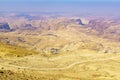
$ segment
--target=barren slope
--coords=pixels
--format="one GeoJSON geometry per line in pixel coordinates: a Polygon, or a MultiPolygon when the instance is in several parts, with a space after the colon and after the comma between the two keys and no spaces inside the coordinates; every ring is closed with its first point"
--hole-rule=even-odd
{"type": "Polygon", "coordinates": [[[86,22],[79,18],[62,18],[64,17],[56,18],[34,19],[29,20],[25,18],[21,17],[17,18],[19,17],[14,16],[14,19],[8,18],[4,18],[0,21],[8,22],[9,25],[11,30],[6,32],[2,31],[1,33],[0,31],[0,80],[8,80],[12,79],[17,80],[94,80],[120,80],[119,71],[120,62],[119,64],[120,51],[119,32],[119,22],[114,22],[109,20],[109,19],[102,21],[100,20],[102,19],[95,19],[90,21],[90,19],[86,22]]]}

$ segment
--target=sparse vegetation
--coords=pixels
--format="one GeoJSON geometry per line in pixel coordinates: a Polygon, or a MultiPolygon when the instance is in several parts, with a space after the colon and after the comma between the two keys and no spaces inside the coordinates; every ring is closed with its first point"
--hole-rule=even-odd
{"type": "Polygon", "coordinates": [[[3,43],[0,43],[0,56],[6,56],[11,57],[9,56],[13,57],[12,56],[20,57],[34,54],[37,54],[37,52],[30,50],[29,50],[24,47],[15,46],[3,43]]]}
{"type": "Polygon", "coordinates": [[[77,18],[72,18],[60,17],[54,18],[50,17],[48,18],[41,16],[43,17],[42,19],[32,20],[30,17],[30,20],[19,16],[14,15],[15,19],[11,20],[11,16],[10,16],[6,18],[6,22],[8,22],[10,27],[14,31],[4,32],[0,32],[0,80],[119,80],[120,78],[119,74],[120,70],[119,68],[120,64],[119,59],[120,61],[120,44],[118,40],[119,37],[117,37],[119,33],[118,28],[120,23],[116,21],[117,26],[113,29],[114,23],[115,22],[109,22],[109,18],[108,20],[94,19],[90,21],[90,19],[88,19],[86,23],[83,19],[77,18]],[[116,36],[110,36],[111,34],[116,36]]]}

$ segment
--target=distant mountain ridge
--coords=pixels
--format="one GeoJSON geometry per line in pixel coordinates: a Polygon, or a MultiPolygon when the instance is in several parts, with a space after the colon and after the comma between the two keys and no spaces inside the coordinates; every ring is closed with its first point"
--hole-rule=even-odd
{"type": "Polygon", "coordinates": [[[2,32],[2,33],[0,36],[0,41],[4,42],[10,45],[15,45],[23,47],[24,46],[43,54],[56,53],[60,53],[64,52],[77,50],[82,49],[87,49],[105,53],[117,53],[119,52],[118,48],[120,47],[116,43],[120,41],[120,35],[119,37],[120,31],[119,33],[120,25],[119,20],[117,21],[113,20],[115,19],[103,18],[93,18],[73,17],[58,17],[54,18],[49,16],[49,17],[44,16],[42,20],[41,18],[38,20],[29,20],[25,18],[21,17],[13,16],[12,17],[2,18],[1,19],[2,22],[2,19],[8,23],[1,23],[1,30],[10,30],[10,31],[6,33],[2,32]],[[110,43],[111,42],[115,43],[111,45],[106,43],[110,43]],[[9,35],[9,36],[7,35],[8,33],[9,35]],[[8,24],[9,22],[9,26],[8,24]],[[114,49],[113,47],[114,45],[114,49]]]}

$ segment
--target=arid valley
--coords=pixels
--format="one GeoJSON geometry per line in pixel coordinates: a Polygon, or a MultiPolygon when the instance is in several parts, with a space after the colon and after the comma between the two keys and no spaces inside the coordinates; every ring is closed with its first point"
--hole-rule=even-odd
{"type": "Polygon", "coordinates": [[[0,19],[0,80],[119,80],[120,78],[120,23],[120,19],[115,17],[103,17],[91,16],[87,17],[81,16],[56,16],[51,14],[51,15],[46,14],[46,15],[40,14],[42,15],[26,14],[1,14],[0,19]]]}

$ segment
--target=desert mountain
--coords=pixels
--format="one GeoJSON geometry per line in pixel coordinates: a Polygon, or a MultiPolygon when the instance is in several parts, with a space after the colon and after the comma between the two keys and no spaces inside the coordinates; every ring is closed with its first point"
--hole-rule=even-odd
{"type": "MultiPolygon", "coordinates": [[[[10,17],[6,19],[6,22],[11,23],[10,24],[10,27],[15,30],[10,32],[9,31],[9,36],[7,36],[7,33],[1,33],[5,36],[1,35],[1,41],[6,42],[6,38],[8,42],[9,40],[9,44],[14,44],[14,45],[27,47],[33,50],[37,51],[42,54],[47,54],[51,53],[55,51],[55,53],[60,53],[68,51],[73,51],[79,49],[88,49],[98,51],[98,52],[117,53],[119,52],[118,47],[119,49],[119,44],[116,45],[115,42],[113,43],[115,44],[110,45],[111,41],[115,41],[119,41],[120,39],[118,35],[119,35],[119,31],[120,25],[119,27],[119,22],[115,22],[114,19],[110,19],[94,18],[86,20],[86,22],[85,23],[85,19],[79,17],[77,18],[57,17],[59,18],[47,18],[43,19],[29,20],[25,18],[18,16],[20,17],[15,17],[14,15],[15,20],[11,20],[11,18],[10,17]],[[114,36],[109,36],[112,35],[114,36]],[[115,46],[114,48],[112,47],[115,46]],[[95,39],[97,40],[94,40],[95,39]]],[[[8,24],[7,23],[2,27],[1,25],[1,28],[8,29],[10,29],[8,24]]]]}
{"type": "Polygon", "coordinates": [[[119,41],[120,39],[119,35],[120,33],[119,34],[120,25],[118,24],[120,24],[119,20],[111,19],[100,19],[102,18],[98,19],[90,20],[88,25],[86,25],[92,29],[90,30],[95,30],[96,31],[95,35],[93,32],[90,33],[93,33],[94,35],[102,36],[100,37],[106,38],[112,40],[119,41]]]}
{"type": "Polygon", "coordinates": [[[1,22],[0,25],[0,76],[0,80],[13,80],[11,79],[20,80],[74,80],[118,80],[120,79],[119,74],[120,70],[119,69],[120,63],[119,65],[120,47],[120,21],[113,18],[106,18],[86,17],[63,17],[59,16],[55,17],[47,15],[46,16],[36,15],[38,16],[22,15],[18,15],[12,14],[11,16],[7,15],[7,17],[0,17],[1,22]],[[2,23],[5,22],[7,23],[2,23]]]}

